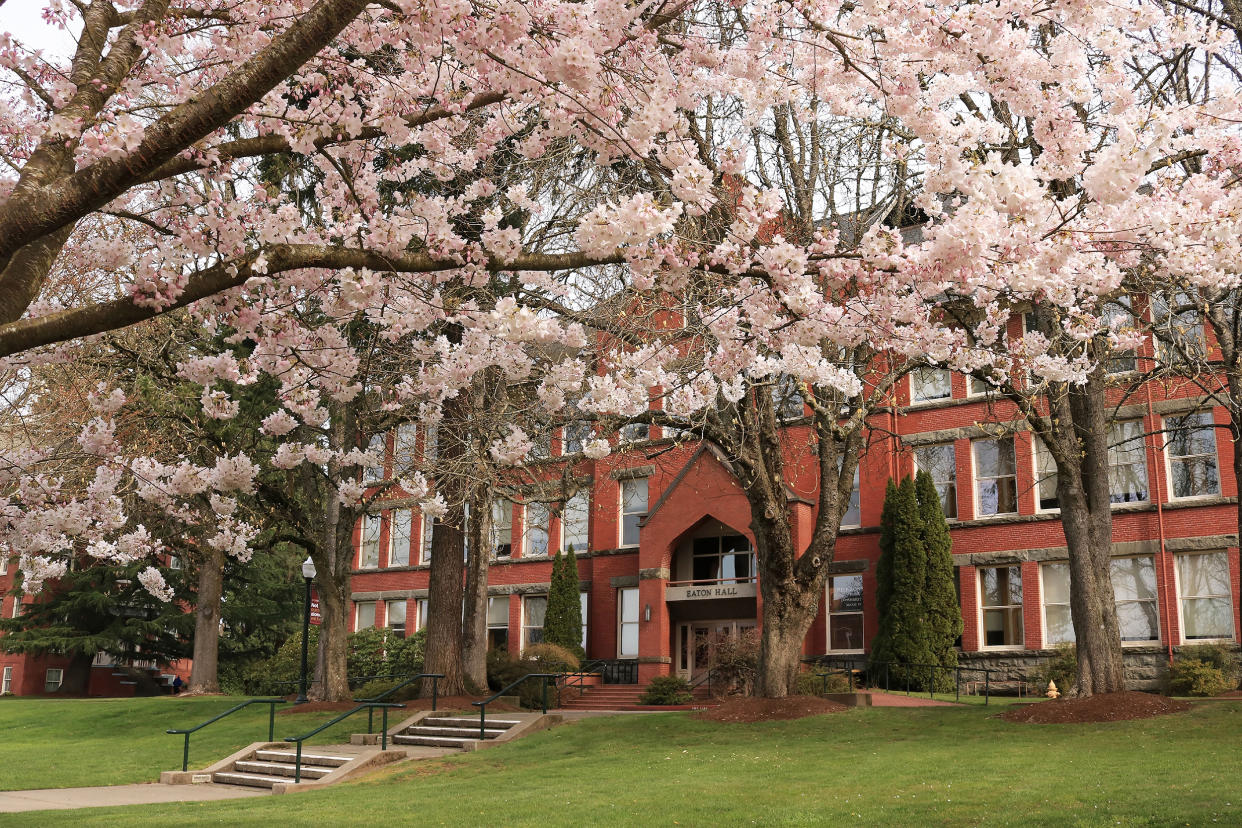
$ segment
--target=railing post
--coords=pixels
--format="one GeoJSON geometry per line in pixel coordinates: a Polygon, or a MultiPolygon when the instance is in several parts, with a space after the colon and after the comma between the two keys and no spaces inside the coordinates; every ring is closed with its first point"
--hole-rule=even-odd
{"type": "Polygon", "coordinates": [[[548,678],[546,675],[542,677],[542,711],[546,716],[548,707],[548,678]]]}
{"type": "Polygon", "coordinates": [[[485,738],[484,732],[485,728],[485,705],[480,705],[479,737],[481,740],[485,738]]]}
{"type": "Polygon", "coordinates": [[[274,720],[275,702],[269,702],[269,737],[268,741],[270,742],[274,740],[274,720]]]}
{"type": "Polygon", "coordinates": [[[990,670],[985,669],[985,706],[989,704],[990,698],[990,670]]]}
{"type": "Polygon", "coordinates": [[[302,755],[302,741],[296,741],[295,779],[295,784],[300,782],[302,755]]]}
{"type": "Polygon", "coordinates": [[[388,714],[388,708],[384,707],[382,710],[382,726],[383,728],[381,736],[381,750],[386,752],[387,746],[388,714]]]}
{"type": "Polygon", "coordinates": [[[432,677],[433,685],[433,698],[432,710],[434,713],[437,709],[438,693],[438,677],[432,677]]]}
{"type": "Polygon", "coordinates": [[[367,731],[368,735],[373,734],[373,719],[374,707],[368,707],[368,729],[367,731]]]}
{"type": "Polygon", "coordinates": [[[188,763],[189,747],[190,735],[188,732],[184,734],[183,759],[183,766],[182,771],[185,772],[188,770],[188,763]]]}
{"type": "Polygon", "coordinates": [[[960,695],[961,681],[960,676],[961,668],[956,666],[954,670],[955,680],[955,701],[960,701],[960,695]]]}

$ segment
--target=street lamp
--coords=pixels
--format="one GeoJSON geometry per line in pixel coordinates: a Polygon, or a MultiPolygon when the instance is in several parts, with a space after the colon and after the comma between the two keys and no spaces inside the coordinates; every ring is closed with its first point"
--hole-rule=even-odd
{"type": "Polygon", "coordinates": [[[318,572],[310,556],[302,563],[302,572],[305,582],[304,618],[301,657],[300,692],[294,704],[302,704],[307,702],[308,647],[311,606],[311,590],[312,582],[318,572]]]}

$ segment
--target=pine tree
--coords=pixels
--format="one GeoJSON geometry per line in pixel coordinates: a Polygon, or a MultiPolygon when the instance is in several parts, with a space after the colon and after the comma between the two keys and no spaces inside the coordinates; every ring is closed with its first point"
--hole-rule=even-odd
{"type": "Polygon", "coordinates": [[[553,561],[553,568],[543,631],[545,642],[561,646],[581,657],[585,654],[581,645],[582,631],[581,607],[579,594],[580,588],[576,559],[571,546],[568,554],[563,554],[558,550],[553,561]]]}
{"type": "MultiPolygon", "coordinates": [[[[954,582],[955,574],[951,549],[952,544],[939,493],[929,473],[920,470],[916,480],[916,491],[923,528],[923,538],[927,561],[923,603],[925,608],[927,636],[934,663],[947,667],[956,667],[958,663],[955,644],[963,629],[960,604],[954,582]]],[[[952,674],[947,671],[937,676],[937,689],[944,691],[951,689],[953,680],[952,674]]]]}
{"type": "Polygon", "coordinates": [[[890,506],[891,578],[887,612],[881,619],[881,634],[872,650],[872,662],[896,662],[890,669],[890,678],[913,688],[925,687],[931,671],[925,666],[904,667],[900,665],[931,665],[933,657],[928,636],[924,598],[926,581],[927,555],[923,537],[923,529],[914,481],[907,476],[897,488],[895,496],[886,501],[886,507],[890,506]]]}

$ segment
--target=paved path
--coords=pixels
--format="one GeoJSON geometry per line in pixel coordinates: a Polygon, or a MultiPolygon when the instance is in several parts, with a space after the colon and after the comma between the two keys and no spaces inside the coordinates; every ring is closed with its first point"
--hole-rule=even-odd
{"type": "Polygon", "coordinates": [[[900,694],[870,691],[872,707],[922,707],[945,706],[962,706],[957,703],[927,698],[926,696],[900,694]]]}
{"type": "Polygon", "coordinates": [[[7,813],[53,809],[66,809],[189,801],[210,801],[270,795],[270,791],[262,789],[248,789],[210,784],[184,785],[166,785],[152,783],[114,786],[13,791],[0,791],[0,813],[7,813]]]}

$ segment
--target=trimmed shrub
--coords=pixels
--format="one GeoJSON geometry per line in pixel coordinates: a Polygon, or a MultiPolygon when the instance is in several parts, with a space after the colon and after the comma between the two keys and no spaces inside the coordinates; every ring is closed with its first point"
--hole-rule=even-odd
{"type": "MultiPolygon", "coordinates": [[[[395,679],[376,679],[365,684],[358,688],[354,693],[354,698],[365,700],[373,699],[397,686],[401,680],[395,679]]],[[[397,701],[399,700],[389,696],[385,701],[397,701]]]]}
{"type": "Polygon", "coordinates": [[[1038,676],[1040,684],[1035,695],[1042,695],[1046,692],[1049,681],[1054,681],[1058,690],[1063,694],[1067,693],[1076,683],[1077,670],[1076,649],[1074,643],[1063,643],[1055,646],[1055,653],[1044,665],[1038,676]]]}
{"type": "Polygon", "coordinates": [[[547,672],[552,673],[577,671],[580,663],[578,656],[573,652],[566,648],[550,642],[545,642],[529,646],[522,652],[522,659],[537,663],[541,668],[531,672],[547,672]]]}
{"type": "Polygon", "coordinates": [[[654,677],[639,698],[639,703],[645,705],[682,705],[691,703],[693,699],[689,684],[684,678],[674,675],[667,675],[654,677]]]}
{"type": "MultiPolygon", "coordinates": [[[[505,651],[489,651],[487,659],[488,683],[492,691],[499,691],[530,674],[563,672],[577,669],[578,663],[573,654],[555,645],[540,644],[529,646],[525,652],[517,656],[511,655],[505,651]]],[[[541,680],[532,679],[521,684],[511,692],[519,697],[522,706],[533,709],[542,706],[543,684],[541,680]]],[[[549,685],[549,705],[556,702],[555,689],[549,685]]]]}
{"type": "Polygon", "coordinates": [[[1169,686],[1172,693],[1181,695],[1204,696],[1214,696],[1236,688],[1238,684],[1238,665],[1236,655],[1218,643],[1184,647],[1169,669],[1169,686]]]}
{"type": "Polygon", "coordinates": [[[719,695],[730,693],[746,695],[750,694],[757,676],[760,638],[758,631],[752,629],[741,633],[735,637],[728,637],[715,644],[709,662],[712,677],[711,681],[713,690],[719,695]]]}
{"type": "Polygon", "coordinates": [[[813,672],[802,672],[798,675],[795,691],[797,695],[820,696],[827,694],[849,693],[854,692],[850,678],[844,674],[838,673],[829,674],[826,679],[813,672]]]}

